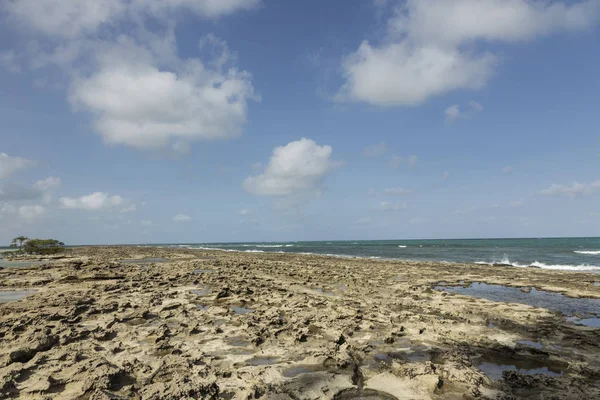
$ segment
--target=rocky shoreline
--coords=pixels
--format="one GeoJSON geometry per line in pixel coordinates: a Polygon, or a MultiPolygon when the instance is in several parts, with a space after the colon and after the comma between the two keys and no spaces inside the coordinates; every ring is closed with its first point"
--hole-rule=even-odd
{"type": "Polygon", "coordinates": [[[600,398],[600,329],[574,323],[558,312],[517,303],[492,301],[444,291],[444,287],[467,287],[474,282],[521,289],[527,296],[546,291],[581,299],[600,299],[600,276],[596,274],[498,266],[348,259],[290,254],[236,253],[200,250],[117,246],[74,248],[62,257],[36,259],[41,264],[0,269],[0,296],[25,291],[25,298],[0,304],[0,398],[37,399],[281,399],[585,399],[600,398]]]}

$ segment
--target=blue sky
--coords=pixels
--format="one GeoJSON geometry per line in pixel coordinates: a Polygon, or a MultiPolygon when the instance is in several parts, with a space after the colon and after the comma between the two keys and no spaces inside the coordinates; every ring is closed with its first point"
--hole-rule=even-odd
{"type": "Polygon", "coordinates": [[[380,0],[287,2],[266,0],[110,0],[106,2],[58,0],[10,0],[0,5],[0,112],[2,139],[0,143],[0,244],[19,234],[58,238],[70,244],[491,237],[600,236],[600,78],[600,51],[600,1],[474,0],[380,0]]]}

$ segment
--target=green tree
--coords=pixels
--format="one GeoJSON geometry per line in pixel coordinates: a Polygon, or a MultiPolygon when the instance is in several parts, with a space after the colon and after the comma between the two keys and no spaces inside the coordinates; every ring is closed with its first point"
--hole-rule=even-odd
{"type": "Polygon", "coordinates": [[[53,239],[30,239],[25,242],[23,249],[26,253],[35,254],[55,254],[63,251],[65,245],[63,242],[53,239]]]}
{"type": "Polygon", "coordinates": [[[28,239],[26,236],[18,236],[13,239],[10,246],[13,247],[18,247],[20,251],[21,249],[22,251],[23,245],[28,239]]]}

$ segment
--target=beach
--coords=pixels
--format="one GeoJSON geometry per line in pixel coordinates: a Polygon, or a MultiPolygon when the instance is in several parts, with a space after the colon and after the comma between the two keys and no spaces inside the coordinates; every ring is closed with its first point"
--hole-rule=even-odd
{"type": "Polygon", "coordinates": [[[470,264],[329,257],[298,254],[235,252],[182,248],[98,246],[69,249],[65,254],[50,258],[32,257],[17,260],[26,264],[0,269],[0,398],[37,399],[359,399],[591,399],[600,397],[600,275],[587,272],[470,264]]]}

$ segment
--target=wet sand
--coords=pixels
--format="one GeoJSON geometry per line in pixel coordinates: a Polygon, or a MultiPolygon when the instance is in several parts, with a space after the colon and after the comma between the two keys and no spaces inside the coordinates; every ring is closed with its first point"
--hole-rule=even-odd
{"type": "Polygon", "coordinates": [[[0,398],[37,399],[331,399],[589,399],[600,398],[600,329],[586,322],[600,315],[595,299],[600,299],[600,275],[536,269],[459,264],[346,259],[288,254],[211,252],[198,250],[131,247],[90,247],[73,249],[65,257],[42,260],[42,264],[0,269],[0,398]],[[518,303],[485,300],[491,286],[494,297],[511,294],[495,285],[519,289],[518,303]],[[539,297],[544,308],[530,307],[528,296],[539,297]],[[18,301],[12,291],[27,295],[18,301]]]}

